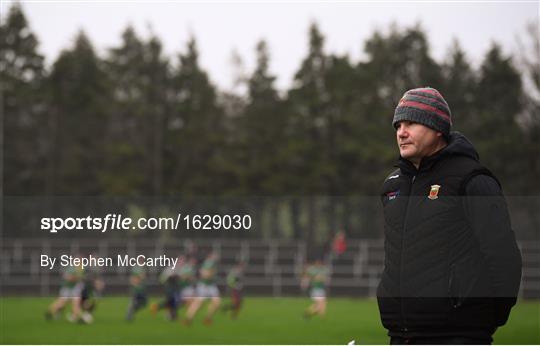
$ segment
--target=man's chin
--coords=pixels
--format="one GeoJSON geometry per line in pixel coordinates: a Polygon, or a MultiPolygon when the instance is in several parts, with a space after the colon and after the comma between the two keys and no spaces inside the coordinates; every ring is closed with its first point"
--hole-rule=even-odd
{"type": "Polygon", "coordinates": [[[400,156],[405,159],[409,159],[413,156],[411,152],[410,154],[410,151],[404,150],[400,150],[400,156]]]}
{"type": "Polygon", "coordinates": [[[414,162],[418,160],[419,161],[416,155],[415,155],[416,153],[409,151],[403,151],[399,153],[402,158],[414,163],[414,162]]]}

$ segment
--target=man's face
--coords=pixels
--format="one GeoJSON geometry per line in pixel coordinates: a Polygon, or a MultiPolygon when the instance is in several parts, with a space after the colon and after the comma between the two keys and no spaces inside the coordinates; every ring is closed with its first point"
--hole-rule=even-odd
{"type": "Polygon", "coordinates": [[[401,121],[396,126],[396,137],[399,150],[402,157],[416,164],[419,164],[422,158],[431,155],[437,151],[441,140],[442,134],[424,125],[408,121],[401,121]]]}

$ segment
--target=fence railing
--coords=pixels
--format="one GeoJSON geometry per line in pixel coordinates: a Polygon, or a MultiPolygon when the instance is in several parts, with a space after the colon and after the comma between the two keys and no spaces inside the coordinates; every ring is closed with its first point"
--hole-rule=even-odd
{"type": "MultiPolygon", "coordinates": [[[[40,254],[52,256],[83,254],[91,254],[102,257],[114,257],[118,254],[157,256],[162,255],[175,256],[196,250],[198,254],[205,254],[212,249],[220,255],[218,270],[218,285],[224,288],[226,275],[233,265],[241,260],[246,263],[244,282],[245,293],[255,295],[270,295],[274,296],[303,294],[300,288],[300,280],[309,246],[303,241],[299,241],[228,239],[224,240],[198,239],[183,240],[176,243],[167,243],[145,239],[70,240],[28,239],[11,239],[4,239],[1,245],[0,266],[1,294],[55,295],[61,283],[61,269],[57,266],[51,270],[40,266],[40,254]]],[[[384,252],[382,239],[348,239],[347,250],[339,257],[332,256],[326,257],[331,275],[328,289],[330,295],[363,296],[374,296],[383,267],[384,252]]],[[[523,271],[520,296],[524,298],[540,298],[540,243],[532,241],[519,242],[523,258],[523,271]]],[[[128,290],[130,269],[126,266],[99,267],[97,271],[106,283],[106,292],[112,294],[126,294],[128,290]]],[[[147,270],[148,275],[147,284],[150,290],[156,293],[160,291],[158,276],[163,268],[151,267],[147,270]]]]}

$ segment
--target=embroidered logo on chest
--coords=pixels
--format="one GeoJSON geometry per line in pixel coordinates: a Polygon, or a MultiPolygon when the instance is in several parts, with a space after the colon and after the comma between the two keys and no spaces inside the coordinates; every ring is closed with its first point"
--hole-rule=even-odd
{"type": "Polygon", "coordinates": [[[431,188],[428,197],[429,199],[434,200],[438,198],[439,189],[442,187],[439,185],[431,185],[431,188]]]}

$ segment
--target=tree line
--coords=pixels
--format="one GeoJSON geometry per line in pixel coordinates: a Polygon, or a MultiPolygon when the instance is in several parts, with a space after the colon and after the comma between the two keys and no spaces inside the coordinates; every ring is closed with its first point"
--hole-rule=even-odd
{"type": "MultiPolygon", "coordinates": [[[[294,201],[309,196],[377,196],[381,183],[398,159],[391,119],[397,102],[405,90],[427,85],[439,89],[451,107],[455,129],[464,133],[475,144],[483,162],[499,177],[507,195],[538,195],[540,119],[538,99],[524,88],[524,77],[528,80],[534,93],[540,91],[540,69],[534,61],[521,70],[516,67],[516,57],[504,53],[497,42],[486,52],[478,68],[473,67],[456,39],[443,62],[431,57],[429,43],[421,25],[403,28],[394,25],[386,31],[374,31],[364,43],[365,59],[358,61],[326,51],[324,35],[315,22],[310,26],[307,40],[308,52],[301,62],[289,89],[280,93],[275,86],[275,76],[269,71],[270,51],[263,39],[255,47],[256,68],[241,80],[247,88],[246,96],[218,90],[200,64],[196,39],[192,37],[181,52],[174,56],[165,56],[160,38],[155,35],[143,40],[131,26],[122,33],[121,43],[99,56],[83,31],[79,32],[72,45],[62,51],[49,68],[39,52],[39,38],[32,31],[20,5],[13,5],[0,26],[0,67],[3,120],[3,186],[5,196],[230,196],[289,196],[291,215],[299,215],[294,201]]],[[[312,226],[308,220],[304,228],[312,226]]]]}

